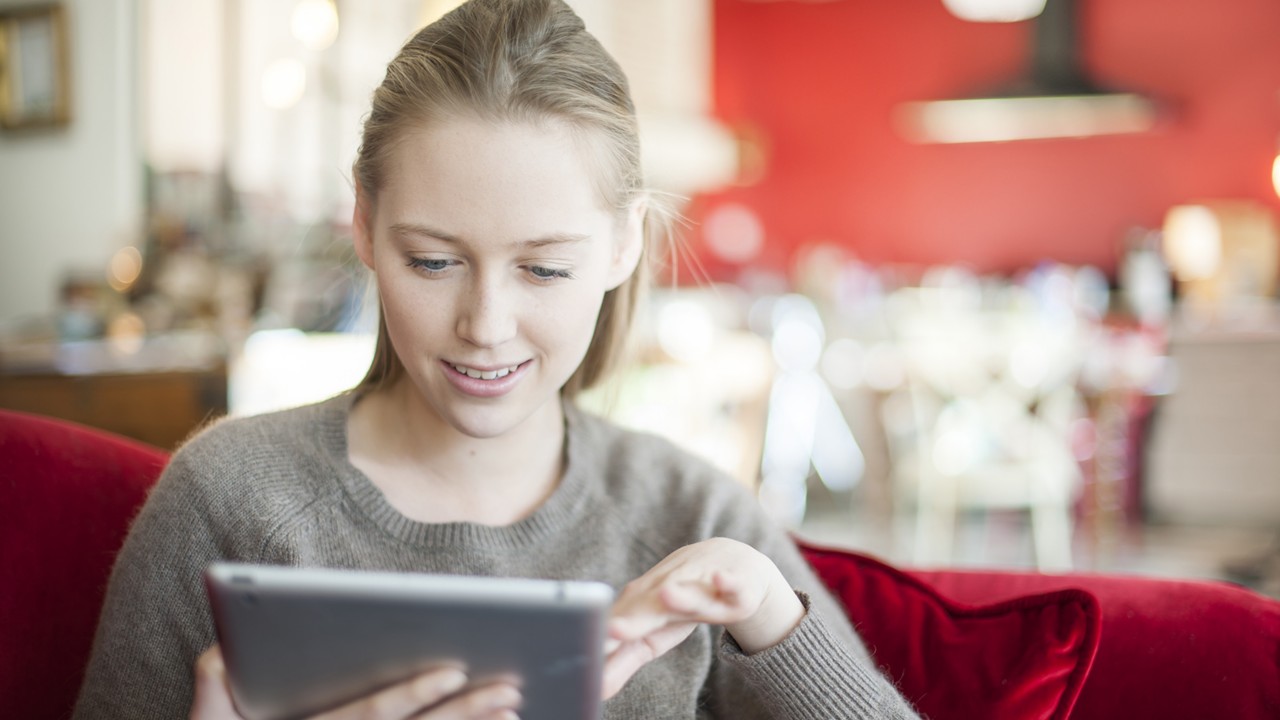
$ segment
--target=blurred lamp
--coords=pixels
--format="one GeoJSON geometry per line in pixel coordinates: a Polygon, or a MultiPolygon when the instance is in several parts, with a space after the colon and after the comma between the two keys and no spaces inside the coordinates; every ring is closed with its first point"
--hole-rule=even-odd
{"type": "Polygon", "coordinates": [[[319,51],[328,47],[336,40],[339,30],[339,19],[337,9],[333,0],[301,0],[295,5],[291,20],[291,30],[294,37],[310,50],[319,51]]]}
{"type": "Polygon", "coordinates": [[[1272,173],[1272,177],[1273,187],[1277,195],[1280,196],[1280,152],[1273,162],[1272,173]]]}
{"type": "Polygon", "coordinates": [[[1036,17],[1043,11],[1046,0],[943,0],[943,3],[952,14],[961,19],[978,22],[1014,22],[1027,20],[1036,17]]]}
{"type": "Polygon", "coordinates": [[[306,90],[306,69],[302,62],[293,58],[283,58],[272,62],[264,71],[261,82],[262,99],[269,108],[277,110],[285,110],[295,105],[300,101],[306,90]]]}
{"type": "Polygon", "coordinates": [[[1132,93],[1066,94],[1053,96],[970,98],[906,103],[895,113],[895,121],[908,140],[919,143],[972,143],[1078,137],[1146,132],[1156,126],[1157,108],[1151,100],[1132,93]]]}
{"type": "Polygon", "coordinates": [[[1167,214],[1164,226],[1164,254],[1178,282],[1182,297],[1191,304],[1211,311],[1275,294],[1280,257],[1280,237],[1274,216],[1268,207],[1254,201],[1218,201],[1211,203],[1173,207],[1167,214]]]}
{"type": "Polygon", "coordinates": [[[1205,206],[1193,205],[1175,207],[1168,212],[1165,225],[1165,253],[1177,279],[1184,282],[1206,280],[1215,276],[1221,264],[1222,252],[1222,231],[1217,217],[1211,209],[1205,206]]]}
{"type": "Polygon", "coordinates": [[[895,109],[894,123],[905,138],[916,143],[971,143],[1085,137],[1146,132],[1156,126],[1161,110],[1154,101],[1138,93],[1117,91],[1092,80],[1086,68],[1080,44],[1081,24],[1074,0],[943,0],[952,13],[965,19],[984,21],[1014,21],[1034,18],[1030,35],[1030,55],[1028,67],[1020,79],[974,96],[907,103],[895,109]]]}

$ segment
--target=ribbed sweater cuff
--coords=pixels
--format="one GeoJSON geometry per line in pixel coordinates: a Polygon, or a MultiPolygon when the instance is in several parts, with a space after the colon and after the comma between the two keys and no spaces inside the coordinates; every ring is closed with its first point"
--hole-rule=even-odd
{"type": "Polygon", "coordinates": [[[790,635],[777,645],[753,654],[745,654],[728,633],[724,633],[720,650],[721,658],[736,668],[759,694],[773,716],[793,720],[829,720],[836,717],[855,719],[908,718],[916,717],[909,709],[904,708],[884,677],[874,668],[861,661],[831,633],[819,613],[811,611],[809,599],[805,593],[796,591],[806,611],[802,621],[790,635]]]}

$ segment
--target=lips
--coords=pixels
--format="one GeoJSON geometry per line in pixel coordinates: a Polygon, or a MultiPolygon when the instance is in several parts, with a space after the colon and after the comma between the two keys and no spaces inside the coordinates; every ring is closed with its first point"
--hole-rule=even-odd
{"type": "Polygon", "coordinates": [[[496,398],[507,394],[519,383],[533,362],[526,361],[512,365],[481,367],[475,367],[447,361],[441,361],[446,377],[454,388],[462,394],[478,398],[496,398]]]}

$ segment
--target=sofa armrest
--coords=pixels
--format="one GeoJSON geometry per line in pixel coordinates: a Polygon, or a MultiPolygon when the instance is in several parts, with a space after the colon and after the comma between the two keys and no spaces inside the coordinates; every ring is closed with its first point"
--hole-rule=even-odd
{"type": "Polygon", "coordinates": [[[1072,588],[1085,590],[1097,599],[1101,613],[1101,638],[1093,666],[1078,699],[1073,718],[1122,718],[1219,717],[1271,719],[1280,717],[1280,602],[1226,583],[1093,574],[1049,575],[1027,572],[913,570],[908,573],[932,586],[942,595],[967,604],[1000,602],[1033,594],[1072,588]]]}

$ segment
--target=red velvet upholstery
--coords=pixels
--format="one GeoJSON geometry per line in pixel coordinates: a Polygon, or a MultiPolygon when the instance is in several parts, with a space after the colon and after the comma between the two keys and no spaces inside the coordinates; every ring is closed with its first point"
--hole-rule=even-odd
{"type": "MultiPolygon", "coordinates": [[[[1228,585],[1086,575],[1046,576],[1029,573],[918,571],[905,573],[854,552],[804,548],[820,575],[844,601],[874,652],[903,690],[936,720],[947,718],[1064,717],[1075,701],[1071,717],[1089,720],[1163,718],[1280,718],[1280,603],[1228,585]]],[[[0,716],[36,720],[66,717],[81,680],[110,567],[131,519],[167,459],[163,451],[68,423],[0,410],[0,716]]]]}
{"type": "Polygon", "coordinates": [[[123,541],[128,523],[168,458],[164,452],[135,442],[60,421],[0,410],[0,716],[28,720],[50,720],[67,716],[79,688],[113,559],[123,541]]]}
{"type": "Polygon", "coordinates": [[[1092,720],[1164,720],[1168,718],[1231,718],[1235,720],[1280,720],[1280,602],[1229,584],[1085,574],[1053,576],[1028,573],[934,571],[912,573],[945,595],[966,602],[997,602],[1024,594],[1048,592],[1063,588],[1082,588],[1097,598],[1102,611],[1102,639],[1092,670],[1078,699],[1075,716],[1092,720]]]}
{"type": "Polygon", "coordinates": [[[1011,598],[987,605],[969,605],[949,600],[921,581],[879,561],[854,553],[802,545],[806,558],[841,601],[879,665],[920,712],[933,720],[981,718],[988,720],[1064,719],[1069,716],[1092,665],[1099,641],[1100,611],[1096,599],[1081,590],[1065,589],[1011,598]]]}

